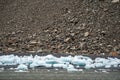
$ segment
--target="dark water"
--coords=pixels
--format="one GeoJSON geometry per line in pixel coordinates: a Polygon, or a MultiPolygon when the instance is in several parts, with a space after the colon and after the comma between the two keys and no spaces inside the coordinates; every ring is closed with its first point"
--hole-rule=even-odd
{"type": "Polygon", "coordinates": [[[0,72],[0,80],[120,80],[120,71],[118,70],[110,71],[108,70],[107,72],[103,70],[96,71],[94,70],[84,70],[80,72],[68,72],[64,70],[47,69],[46,69],[37,69],[33,70],[29,70],[28,72],[16,72],[8,70],[7,70],[0,72]]]}

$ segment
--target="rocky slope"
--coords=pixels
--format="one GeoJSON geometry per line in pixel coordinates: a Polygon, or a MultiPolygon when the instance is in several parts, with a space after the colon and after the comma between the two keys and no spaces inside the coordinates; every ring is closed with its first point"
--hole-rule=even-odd
{"type": "Polygon", "coordinates": [[[44,52],[61,53],[82,54],[95,54],[95,55],[104,53],[107,55],[109,54],[116,55],[120,54],[120,2],[115,0],[62,0],[8,0],[0,0],[0,52],[3,53],[36,53],[44,52]]]}

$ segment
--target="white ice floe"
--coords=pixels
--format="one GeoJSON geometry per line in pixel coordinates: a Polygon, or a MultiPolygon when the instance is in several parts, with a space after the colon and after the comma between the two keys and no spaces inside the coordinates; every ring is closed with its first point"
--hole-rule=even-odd
{"type": "Polygon", "coordinates": [[[5,55],[0,57],[0,62],[4,64],[2,65],[15,65],[15,60],[16,60],[14,56],[15,55],[5,55]]]}
{"type": "Polygon", "coordinates": [[[65,64],[60,63],[58,64],[54,64],[53,67],[58,68],[66,68],[68,66],[65,64]]]}
{"type": "Polygon", "coordinates": [[[29,65],[31,69],[32,68],[42,66],[44,66],[45,62],[41,60],[36,60],[38,59],[35,60],[29,65]]]}
{"type": "Polygon", "coordinates": [[[105,65],[105,68],[109,68],[113,67],[117,68],[120,63],[120,59],[116,58],[111,58],[108,57],[107,61],[108,60],[105,65]]]}
{"type": "Polygon", "coordinates": [[[86,64],[84,68],[87,69],[91,69],[95,68],[95,65],[93,64],[86,64]]]}
{"type": "Polygon", "coordinates": [[[18,65],[19,66],[15,69],[17,70],[21,70],[25,71],[28,70],[28,66],[24,65],[25,64],[22,64],[18,65]]]}
{"type": "Polygon", "coordinates": [[[52,55],[48,55],[43,57],[45,60],[56,60],[58,58],[52,55]]]}
{"type": "Polygon", "coordinates": [[[1,61],[0,64],[1,65],[3,65],[1,61]]]}
{"type": "Polygon", "coordinates": [[[0,66],[11,65],[17,65],[19,66],[15,69],[18,70],[28,70],[28,67],[33,68],[41,66],[43,67],[50,68],[62,68],[67,70],[68,71],[79,71],[79,70],[75,68],[81,68],[81,66],[86,69],[101,68],[114,68],[112,67],[116,68],[120,66],[120,59],[116,58],[108,57],[109,58],[104,58],[98,57],[94,59],[90,58],[90,57],[78,55],[76,56],[66,56],[56,57],[52,55],[42,56],[34,55],[36,56],[29,55],[31,56],[24,56],[8,55],[4,55],[0,56],[0,66]]]}
{"type": "Polygon", "coordinates": [[[71,63],[75,65],[84,66],[87,64],[92,64],[93,62],[93,60],[91,58],[83,56],[75,56],[72,61],[71,63]]]}
{"type": "Polygon", "coordinates": [[[73,58],[72,56],[64,57],[63,56],[59,58],[59,62],[60,61],[64,63],[67,62],[71,62],[73,58]]]}
{"type": "Polygon", "coordinates": [[[72,72],[79,71],[78,69],[74,68],[74,66],[70,64],[69,64],[67,68],[66,68],[68,72],[72,72]]]}
{"type": "Polygon", "coordinates": [[[52,68],[54,66],[51,64],[44,64],[44,67],[48,68],[52,68]]]}

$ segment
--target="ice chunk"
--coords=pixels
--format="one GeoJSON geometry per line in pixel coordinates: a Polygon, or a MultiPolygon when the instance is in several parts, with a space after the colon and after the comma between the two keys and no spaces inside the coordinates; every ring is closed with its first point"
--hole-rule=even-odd
{"type": "Polygon", "coordinates": [[[56,60],[46,60],[45,62],[48,64],[57,64],[59,62],[56,60]]]}
{"type": "Polygon", "coordinates": [[[70,72],[80,71],[77,69],[75,69],[73,65],[69,64],[68,68],[67,66],[67,71],[70,72]]]}
{"type": "Polygon", "coordinates": [[[93,62],[93,60],[91,58],[83,56],[75,56],[72,61],[71,63],[75,65],[84,66],[87,64],[92,64],[93,62]]]}
{"type": "Polygon", "coordinates": [[[95,68],[95,65],[93,64],[87,64],[87,66],[86,64],[84,68],[87,69],[95,68]]]}
{"type": "Polygon", "coordinates": [[[105,65],[105,68],[111,68],[111,66],[112,65],[109,64],[105,65]]]}
{"type": "Polygon", "coordinates": [[[73,58],[72,56],[67,56],[69,57],[60,57],[60,59],[59,60],[64,63],[65,62],[71,62],[73,58]]]}
{"type": "Polygon", "coordinates": [[[21,57],[20,63],[28,65],[32,63],[33,61],[33,56],[32,55],[30,56],[25,56],[21,57]]]}
{"type": "Polygon", "coordinates": [[[102,63],[94,63],[94,64],[96,68],[100,68],[106,66],[102,63]]]}
{"type": "Polygon", "coordinates": [[[1,65],[3,65],[1,61],[0,64],[1,65]]]}
{"type": "Polygon", "coordinates": [[[68,67],[67,64],[63,64],[59,63],[60,64],[54,64],[53,67],[56,68],[62,68],[66,69],[68,67]]]}
{"type": "Polygon", "coordinates": [[[48,55],[44,57],[45,59],[50,60],[56,60],[58,58],[52,55],[48,55]]]}
{"type": "Polygon", "coordinates": [[[112,67],[118,67],[118,66],[120,63],[120,59],[114,58],[109,58],[111,57],[108,58],[109,62],[105,65],[110,65],[112,67]]]}
{"type": "Polygon", "coordinates": [[[32,62],[34,63],[30,64],[30,68],[34,68],[40,65],[36,62],[32,62]]]}
{"type": "Polygon", "coordinates": [[[34,59],[33,63],[30,64],[30,68],[32,68],[40,66],[44,66],[45,63],[46,65],[45,61],[37,59],[34,59]]]}
{"type": "Polygon", "coordinates": [[[51,64],[44,64],[43,66],[47,68],[52,68],[54,66],[51,64]]]}
{"type": "Polygon", "coordinates": [[[18,70],[24,70],[22,71],[28,70],[28,66],[24,65],[25,64],[22,64],[18,65],[19,66],[15,69],[18,70]]]}
{"type": "Polygon", "coordinates": [[[95,59],[95,63],[107,63],[109,61],[107,59],[98,57],[98,58],[95,59]]]}
{"type": "Polygon", "coordinates": [[[86,61],[85,60],[77,59],[73,59],[71,63],[75,65],[84,66],[86,65],[86,61]]]}
{"type": "Polygon", "coordinates": [[[5,55],[1,57],[0,62],[1,62],[5,65],[9,65],[14,64],[15,59],[14,56],[15,55],[5,55]]]}

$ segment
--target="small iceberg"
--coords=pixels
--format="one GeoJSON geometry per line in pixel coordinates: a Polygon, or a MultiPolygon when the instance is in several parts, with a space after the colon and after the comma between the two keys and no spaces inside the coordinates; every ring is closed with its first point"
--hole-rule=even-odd
{"type": "Polygon", "coordinates": [[[74,66],[70,64],[69,65],[67,68],[67,71],[69,72],[73,72],[80,71],[78,69],[74,68],[74,66]]]}
{"type": "Polygon", "coordinates": [[[86,64],[86,58],[85,60],[84,56],[75,56],[72,61],[71,63],[74,65],[81,66],[85,66],[86,64]]]}
{"type": "Polygon", "coordinates": [[[56,68],[54,69],[60,68],[64,69],[70,72],[75,71],[79,71],[80,67],[82,70],[83,68],[86,69],[103,69],[103,68],[107,69],[116,68],[120,68],[120,59],[116,58],[109,57],[105,58],[98,57],[94,59],[90,58],[90,57],[78,55],[76,56],[66,56],[56,57],[50,54],[51,55],[42,56],[34,55],[36,56],[29,55],[31,56],[24,56],[8,55],[4,55],[0,56],[0,66],[17,66],[16,70],[19,71],[27,71],[29,67],[30,68],[32,68],[33,69],[37,67],[52,68],[56,68]]]}
{"type": "Polygon", "coordinates": [[[93,64],[86,64],[84,68],[87,69],[94,69],[95,67],[95,65],[93,64]]]}
{"type": "Polygon", "coordinates": [[[17,65],[19,66],[15,69],[19,71],[20,70],[27,71],[28,70],[28,66],[27,66],[23,64],[19,64],[21,65],[17,65]]]}

